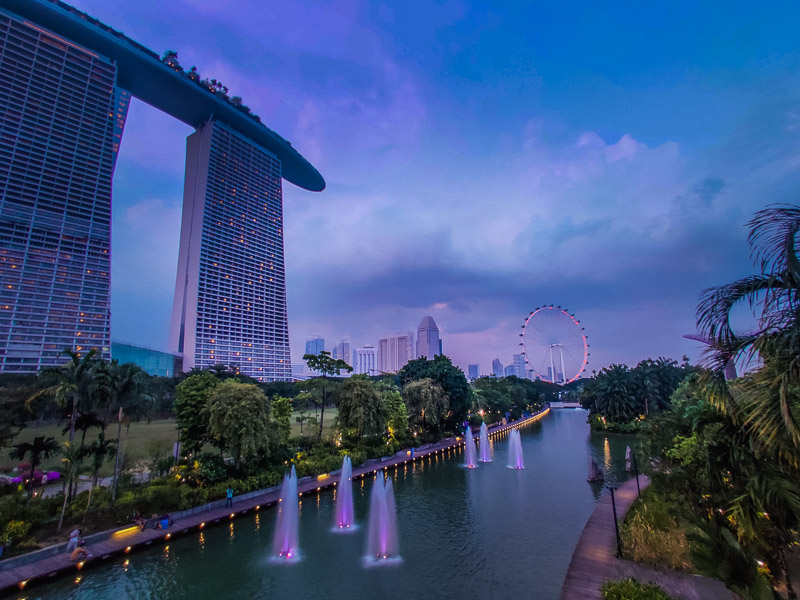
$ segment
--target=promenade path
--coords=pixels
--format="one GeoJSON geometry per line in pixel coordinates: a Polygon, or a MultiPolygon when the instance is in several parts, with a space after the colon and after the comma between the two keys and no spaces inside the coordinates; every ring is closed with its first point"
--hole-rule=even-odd
{"type": "MultiPolygon", "coordinates": [[[[215,524],[276,505],[280,497],[280,485],[261,492],[253,492],[234,499],[232,507],[224,507],[224,500],[183,512],[180,516],[176,515],[173,525],[167,530],[147,529],[143,531],[135,525],[87,536],[87,550],[93,557],[77,563],[72,562],[65,551],[66,543],[21,556],[0,561],[0,595],[14,593],[61,574],[75,573],[93,566],[105,560],[167,541],[176,536],[198,531],[215,524]]],[[[385,459],[376,459],[353,469],[352,480],[373,477],[380,471],[396,468],[413,461],[432,460],[434,455],[445,454],[464,446],[464,439],[452,437],[442,440],[435,444],[415,449],[413,459],[408,452],[399,453],[385,459]]],[[[335,487],[337,478],[335,472],[314,477],[306,477],[298,481],[298,492],[300,496],[319,493],[323,490],[335,487]]],[[[497,437],[513,428],[524,426],[541,418],[551,410],[547,408],[531,416],[508,424],[490,428],[489,437],[497,437]]]]}
{"type": "MultiPolygon", "coordinates": [[[[604,581],[632,577],[640,581],[659,585],[672,597],[682,600],[736,600],[738,596],[726,588],[720,581],[697,575],[692,575],[670,570],[657,570],[644,565],[615,557],[616,538],[610,492],[601,497],[595,510],[586,525],[575,549],[562,588],[560,600],[592,600],[601,599],[600,587],[604,581]]],[[[636,479],[631,479],[619,487],[615,493],[617,516],[621,523],[628,509],[637,496],[636,479]]],[[[648,478],[640,475],[639,480],[642,488],[649,484],[648,478]]]]}

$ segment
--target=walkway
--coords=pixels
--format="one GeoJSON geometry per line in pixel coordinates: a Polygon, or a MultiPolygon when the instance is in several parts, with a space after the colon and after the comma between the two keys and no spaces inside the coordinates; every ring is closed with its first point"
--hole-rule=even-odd
{"type": "MultiPolygon", "coordinates": [[[[601,599],[600,587],[604,581],[632,577],[640,581],[659,585],[672,597],[682,600],[734,600],[738,597],[719,581],[707,577],[686,574],[671,570],[661,571],[630,561],[615,557],[616,538],[610,494],[604,494],[585,527],[574,552],[563,584],[560,600],[590,600],[601,599]]],[[[637,496],[636,480],[632,479],[620,486],[615,493],[617,515],[621,523],[630,506],[637,496]]],[[[647,477],[640,475],[640,483],[643,488],[650,483],[647,477]]]]}
{"type": "MultiPolygon", "coordinates": [[[[168,531],[148,529],[142,532],[136,525],[93,535],[87,537],[87,548],[93,557],[76,564],[71,561],[65,551],[66,543],[21,556],[0,561],[0,595],[17,592],[43,580],[60,574],[73,573],[95,565],[104,560],[150,546],[154,543],[163,543],[175,536],[194,532],[223,521],[276,505],[280,496],[280,490],[278,486],[267,490],[241,495],[229,509],[224,507],[224,500],[183,512],[168,531]],[[24,561],[28,564],[18,564],[24,561]]],[[[435,444],[415,449],[413,460],[409,452],[400,453],[382,460],[371,461],[353,469],[352,479],[367,478],[376,475],[379,471],[402,467],[405,463],[432,460],[434,456],[441,454],[446,456],[464,446],[462,438],[447,438],[435,444]]],[[[317,477],[307,477],[298,481],[298,492],[300,496],[317,493],[336,486],[336,475],[324,474],[317,477]]],[[[497,437],[513,428],[517,428],[536,421],[548,413],[550,409],[546,409],[525,419],[490,429],[489,437],[497,437]]]]}

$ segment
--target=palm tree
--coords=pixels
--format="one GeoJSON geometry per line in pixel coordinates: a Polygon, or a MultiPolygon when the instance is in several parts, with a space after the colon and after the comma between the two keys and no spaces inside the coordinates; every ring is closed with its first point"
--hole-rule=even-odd
{"type": "Polygon", "coordinates": [[[104,434],[101,430],[96,441],[78,451],[81,457],[91,457],[91,461],[93,470],[93,476],[86,507],[84,515],[84,522],[89,510],[92,498],[93,491],[97,484],[99,475],[99,471],[106,459],[114,455],[116,446],[114,440],[106,440],[104,434]]]}
{"type": "Polygon", "coordinates": [[[595,377],[592,383],[584,389],[584,397],[594,401],[596,412],[616,423],[625,423],[631,421],[637,414],[641,406],[638,401],[640,393],[639,386],[631,371],[626,365],[613,364],[608,367],[602,369],[595,377]]]}
{"type": "Polygon", "coordinates": [[[65,475],[65,489],[63,495],[62,509],[56,532],[60,532],[63,525],[67,504],[71,498],[72,492],[72,481],[77,478],[81,470],[81,458],[79,455],[78,449],[73,442],[68,441],[63,443],[62,456],[62,466],[61,470],[65,475]]]}
{"type": "Polygon", "coordinates": [[[147,374],[138,366],[133,363],[127,363],[120,365],[115,359],[109,363],[111,397],[113,406],[118,409],[118,427],[116,445],[115,465],[112,488],[112,501],[116,500],[120,464],[121,444],[121,431],[125,413],[134,413],[138,410],[141,399],[141,392],[147,374]]]}
{"type": "Polygon", "coordinates": [[[63,353],[69,357],[69,361],[59,367],[53,367],[42,370],[41,376],[44,381],[55,380],[55,384],[49,387],[55,392],[56,401],[61,407],[70,408],[69,442],[73,442],[79,402],[87,398],[89,387],[92,381],[93,369],[96,363],[97,350],[92,349],[83,356],[66,348],[63,353]]]}
{"type": "MultiPolygon", "coordinates": [[[[91,411],[86,412],[79,412],[79,416],[75,419],[75,429],[82,432],[80,447],[82,449],[85,444],[85,438],[88,430],[94,427],[104,429],[105,425],[103,421],[99,419],[97,415],[91,411]]],[[[62,434],[66,434],[69,430],[69,425],[62,430],[62,434]]]]}
{"type": "Polygon", "coordinates": [[[748,238],[752,258],[762,272],[722,286],[705,290],[697,310],[697,322],[700,334],[709,340],[708,364],[717,383],[708,381],[712,401],[738,422],[749,425],[767,449],[794,455],[798,464],[797,454],[800,450],[800,400],[797,387],[800,383],[800,260],[797,253],[797,239],[800,232],[800,207],[785,205],[774,205],[757,212],[748,224],[750,231],[748,238]],[[738,355],[757,360],[763,365],[753,373],[731,385],[722,384],[725,365],[738,355]],[[756,332],[736,333],[731,326],[731,312],[743,303],[759,311],[756,332]]]}
{"type": "Polygon", "coordinates": [[[31,468],[28,480],[28,498],[30,499],[33,487],[32,482],[36,468],[41,462],[43,458],[46,459],[58,450],[58,442],[52,437],[36,436],[32,442],[22,442],[14,445],[9,455],[11,459],[24,460],[26,456],[30,458],[31,468]]]}

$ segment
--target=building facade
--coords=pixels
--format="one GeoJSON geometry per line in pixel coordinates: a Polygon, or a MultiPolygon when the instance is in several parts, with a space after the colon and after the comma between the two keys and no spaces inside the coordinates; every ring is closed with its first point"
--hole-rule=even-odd
{"type": "Polygon", "coordinates": [[[370,345],[366,345],[361,348],[358,348],[353,351],[353,374],[360,374],[375,375],[379,374],[377,367],[377,352],[374,346],[370,345]]]}
{"type": "Polygon", "coordinates": [[[258,146],[223,123],[210,121],[187,139],[186,178],[177,275],[170,336],[171,347],[183,355],[184,370],[223,364],[260,381],[290,380],[291,375],[284,264],[281,181],[281,164],[273,154],[258,146]]]}
{"type": "Polygon", "coordinates": [[[351,359],[350,342],[344,339],[343,339],[334,346],[331,357],[335,360],[343,360],[349,364],[351,359]]]}
{"type": "Polygon", "coordinates": [[[172,377],[182,372],[182,358],[176,354],[156,350],[122,342],[112,341],[111,346],[111,358],[117,360],[120,364],[135,363],[151,376],[172,377]]]}
{"type": "Polygon", "coordinates": [[[417,334],[417,349],[416,354],[417,358],[426,358],[430,360],[442,353],[441,344],[438,328],[431,316],[425,316],[422,320],[419,326],[417,334]]]}
{"type": "Polygon", "coordinates": [[[0,330],[0,371],[30,373],[63,363],[65,348],[81,354],[95,347],[102,358],[110,359],[110,235],[112,174],[127,113],[128,95],[117,88],[117,70],[114,61],[0,8],[0,102],[0,330]]]}
{"type": "Polygon", "coordinates": [[[502,363],[498,357],[492,361],[492,375],[496,377],[504,377],[504,368],[502,363]]]}
{"type": "Polygon", "coordinates": [[[404,335],[397,335],[390,337],[380,339],[378,343],[378,364],[377,368],[382,373],[396,373],[406,365],[413,357],[413,334],[409,333],[404,335]]]}
{"type": "Polygon", "coordinates": [[[305,346],[305,354],[318,355],[325,350],[325,339],[318,337],[307,339],[305,346]]]}
{"type": "Polygon", "coordinates": [[[474,380],[480,378],[479,371],[479,364],[469,364],[468,367],[468,376],[467,374],[469,380],[474,380]]]}
{"type": "Polygon", "coordinates": [[[511,357],[513,358],[514,375],[520,378],[524,379],[528,379],[528,372],[524,354],[515,354],[511,357]]]}

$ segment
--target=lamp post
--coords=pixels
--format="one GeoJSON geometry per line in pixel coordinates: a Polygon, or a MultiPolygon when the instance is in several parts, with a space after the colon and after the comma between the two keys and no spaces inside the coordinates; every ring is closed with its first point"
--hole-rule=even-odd
{"type": "Polygon", "coordinates": [[[616,507],[615,500],[615,490],[618,489],[614,486],[609,486],[611,497],[612,508],[616,538],[617,547],[616,556],[621,558],[622,554],[621,542],[618,524],[616,507]]]}

